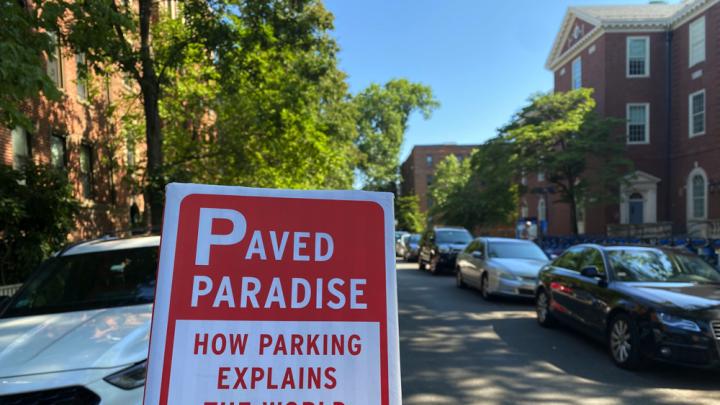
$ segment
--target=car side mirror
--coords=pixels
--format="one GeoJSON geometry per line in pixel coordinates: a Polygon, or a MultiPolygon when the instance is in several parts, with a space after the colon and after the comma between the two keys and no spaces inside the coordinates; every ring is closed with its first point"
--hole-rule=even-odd
{"type": "Polygon", "coordinates": [[[604,275],[600,274],[597,267],[595,266],[589,266],[584,268],[583,268],[580,273],[583,276],[589,278],[597,278],[604,279],[604,275]]]}
{"type": "Polygon", "coordinates": [[[483,255],[481,251],[476,250],[471,253],[472,257],[479,259],[482,259],[483,257],[483,255]]]}

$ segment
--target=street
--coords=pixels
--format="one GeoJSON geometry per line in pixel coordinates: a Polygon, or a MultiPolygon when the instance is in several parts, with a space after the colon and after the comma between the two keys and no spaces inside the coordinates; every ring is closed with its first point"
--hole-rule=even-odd
{"type": "Polygon", "coordinates": [[[528,404],[534,403],[579,404],[659,403],[720,404],[720,372],[687,369],[656,364],[641,372],[629,372],[614,367],[603,346],[590,339],[565,328],[546,330],[537,325],[531,301],[502,300],[491,303],[483,301],[478,291],[457,289],[452,276],[433,276],[428,272],[417,271],[417,263],[406,263],[399,261],[397,266],[403,401],[405,405],[428,404],[528,404]]]}

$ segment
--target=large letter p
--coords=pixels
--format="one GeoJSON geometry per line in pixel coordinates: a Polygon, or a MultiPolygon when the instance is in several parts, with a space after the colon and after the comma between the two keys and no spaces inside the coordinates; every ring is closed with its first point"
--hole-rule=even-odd
{"type": "Polygon", "coordinates": [[[211,245],[231,245],[240,242],[243,238],[246,232],[247,225],[245,217],[238,211],[230,209],[208,208],[201,208],[200,210],[196,253],[195,262],[196,265],[208,265],[210,249],[211,245]],[[213,219],[224,219],[229,220],[233,223],[233,227],[230,233],[226,234],[213,234],[212,229],[213,219]]]}

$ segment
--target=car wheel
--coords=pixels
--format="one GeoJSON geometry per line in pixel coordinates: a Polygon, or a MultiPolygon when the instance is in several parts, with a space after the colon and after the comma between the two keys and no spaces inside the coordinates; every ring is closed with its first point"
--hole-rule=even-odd
{"type": "Polygon", "coordinates": [[[645,360],[639,350],[639,336],[635,322],[627,315],[622,313],[613,317],[609,325],[608,338],[608,344],[611,357],[614,363],[619,367],[631,370],[641,368],[645,360]]]}
{"type": "Polygon", "coordinates": [[[431,259],[428,265],[429,267],[429,269],[432,275],[437,276],[438,274],[438,265],[437,260],[435,260],[431,259]]]}
{"type": "Polygon", "coordinates": [[[545,290],[540,290],[536,297],[536,319],[540,326],[545,327],[550,327],[555,326],[557,322],[550,310],[550,298],[545,290]]]}
{"type": "Polygon", "coordinates": [[[462,275],[462,271],[461,273],[460,269],[456,269],[456,286],[459,288],[463,289],[467,287],[467,286],[464,281],[462,275]]]}
{"type": "Polygon", "coordinates": [[[485,272],[482,276],[481,281],[480,290],[482,298],[487,301],[491,301],[494,300],[494,296],[489,290],[489,284],[487,272],[485,272]]]}

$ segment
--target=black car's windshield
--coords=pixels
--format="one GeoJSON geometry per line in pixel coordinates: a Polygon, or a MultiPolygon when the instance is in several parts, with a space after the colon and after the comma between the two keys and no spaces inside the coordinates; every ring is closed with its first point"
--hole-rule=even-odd
{"type": "Polygon", "coordinates": [[[489,258],[508,258],[519,259],[542,260],[548,260],[547,256],[536,244],[529,242],[525,243],[521,242],[492,242],[488,244],[488,254],[489,258]]]}
{"type": "Polygon", "coordinates": [[[2,317],[11,317],[86,310],[149,303],[153,302],[154,296],[157,263],[158,247],[108,251],[59,257],[46,261],[34,276],[27,282],[26,287],[13,298],[2,317]]]}
{"type": "Polygon", "coordinates": [[[468,231],[462,230],[451,230],[446,231],[437,231],[437,243],[456,244],[465,244],[470,242],[472,238],[468,231]]]}
{"type": "Polygon", "coordinates": [[[652,250],[633,250],[613,249],[608,252],[608,258],[618,281],[639,282],[695,282],[699,283],[720,282],[720,273],[704,261],[700,257],[683,253],[668,253],[652,250]]]}

